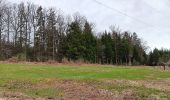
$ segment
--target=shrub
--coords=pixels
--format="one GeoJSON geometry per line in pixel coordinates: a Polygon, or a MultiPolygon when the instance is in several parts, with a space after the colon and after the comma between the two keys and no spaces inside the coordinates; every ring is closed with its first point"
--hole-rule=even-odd
{"type": "Polygon", "coordinates": [[[19,61],[26,61],[26,55],[23,53],[21,53],[17,55],[18,62],[19,61]]]}
{"type": "Polygon", "coordinates": [[[70,62],[67,58],[63,58],[62,61],[63,64],[68,64],[72,62],[73,61],[70,62]]]}
{"type": "Polygon", "coordinates": [[[18,62],[18,58],[16,57],[11,57],[13,58],[9,58],[8,61],[11,62],[15,62],[13,63],[18,62]]]}

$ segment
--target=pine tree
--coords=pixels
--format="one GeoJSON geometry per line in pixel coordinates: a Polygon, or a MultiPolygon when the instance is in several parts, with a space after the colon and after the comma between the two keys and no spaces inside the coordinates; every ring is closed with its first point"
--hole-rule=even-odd
{"type": "Polygon", "coordinates": [[[84,48],[85,47],[83,52],[83,56],[84,60],[91,63],[95,63],[96,55],[96,40],[94,36],[92,30],[92,26],[88,23],[90,22],[85,21],[87,22],[85,23],[83,32],[82,37],[83,41],[82,39],[83,43],[84,48]]]}
{"type": "Polygon", "coordinates": [[[113,54],[113,43],[112,38],[110,33],[105,32],[102,36],[101,41],[102,39],[102,44],[104,48],[103,47],[104,56],[103,54],[104,57],[103,62],[106,64],[112,64],[114,52],[113,54]]]}
{"type": "Polygon", "coordinates": [[[152,64],[155,66],[159,64],[159,59],[160,57],[159,50],[155,48],[153,51],[152,58],[153,56],[153,60],[152,64]]]}
{"type": "Polygon", "coordinates": [[[67,35],[65,39],[66,39],[65,41],[65,45],[66,45],[64,49],[66,50],[65,53],[66,58],[68,58],[70,60],[78,60],[83,58],[83,52],[85,49],[85,48],[82,44],[82,32],[79,22],[75,21],[73,22],[69,25],[69,27],[67,33],[67,35]]]}

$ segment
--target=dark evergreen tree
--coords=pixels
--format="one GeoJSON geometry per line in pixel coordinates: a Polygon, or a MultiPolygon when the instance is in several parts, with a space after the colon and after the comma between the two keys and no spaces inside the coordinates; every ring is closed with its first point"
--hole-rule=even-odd
{"type": "Polygon", "coordinates": [[[90,22],[85,21],[87,22],[85,23],[83,32],[82,36],[82,40],[84,49],[83,53],[83,57],[86,62],[95,63],[96,55],[96,39],[92,31],[92,26],[88,23],[90,22]]]}
{"type": "Polygon", "coordinates": [[[67,33],[67,35],[65,39],[66,39],[65,41],[65,45],[66,45],[64,49],[65,49],[65,54],[66,58],[68,58],[70,60],[75,60],[82,59],[83,57],[83,51],[85,51],[85,48],[82,44],[82,31],[80,25],[80,23],[76,21],[75,21],[73,22],[69,25],[69,27],[67,33]]]}
{"type": "Polygon", "coordinates": [[[102,41],[103,51],[104,52],[102,61],[104,62],[102,63],[110,64],[114,63],[113,62],[112,63],[114,54],[113,49],[113,42],[112,37],[110,33],[105,32],[102,36],[101,41],[102,41]]]}

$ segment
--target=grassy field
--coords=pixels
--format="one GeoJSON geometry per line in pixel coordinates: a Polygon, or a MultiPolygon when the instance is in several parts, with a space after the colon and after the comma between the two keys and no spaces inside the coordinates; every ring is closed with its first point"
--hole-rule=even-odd
{"type": "Polygon", "coordinates": [[[61,98],[68,99],[66,98],[73,99],[88,99],[108,99],[112,100],[114,98],[120,99],[125,99],[129,100],[138,98],[142,99],[154,99],[170,100],[170,72],[168,71],[164,72],[158,69],[146,67],[142,68],[143,67],[126,67],[96,66],[98,67],[92,66],[86,66],[52,65],[30,64],[0,64],[0,92],[1,90],[0,98],[4,98],[8,97],[10,98],[17,97],[18,99],[23,98],[29,98],[33,99],[37,98],[50,99],[63,99],[61,98]]]}

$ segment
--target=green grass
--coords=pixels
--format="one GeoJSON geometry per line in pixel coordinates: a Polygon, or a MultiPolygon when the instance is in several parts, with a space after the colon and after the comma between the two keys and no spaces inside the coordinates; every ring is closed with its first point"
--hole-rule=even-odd
{"type": "Polygon", "coordinates": [[[164,72],[157,69],[151,68],[142,68],[132,67],[134,68],[126,67],[116,67],[106,66],[100,67],[88,66],[84,66],[78,67],[80,66],[56,65],[44,65],[18,64],[0,64],[0,92],[1,90],[12,91],[19,91],[31,96],[52,96],[57,97],[55,96],[59,96],[64,93],[63,92],[62,90],[51,87],[34,88],[34,85],[36,85],[48,79],[67,80],[71,80],[85,82],[87,83],[90,82],[100,88],[103,88],[108,90],[121,92],[129,89],[134,91],[137,95],[144,99],[150,95],[152,94],[156,94],[156,95],[160,93],[165,94],[164,96],[165,98],[169,98],[170,92],[164,91],[159,91],[159,90],[142,87],[135,87],[126,85],[100,84],[101,79],[102,80],[156,80],[170,78],[170,72],[164,72]]]}
{"type": "Polygon", "coordinates": [[[30,79],[34,80],[46,78],[50,78],[69,79],[87,80],[92,79],[96,80],[99,79],[128,79],[132,80],[139,79],[155,79],[166,78],[170,78],[170,72],[164,72],[151,68],[135,68],[117,67],[119,68],[113,67],[96,67],[88,66],[84,67],[70,66],[59,66],[41,65],[33,65],[15,64],[0,64],[0,78],[1,80],[18,79],[30,79]]]}

